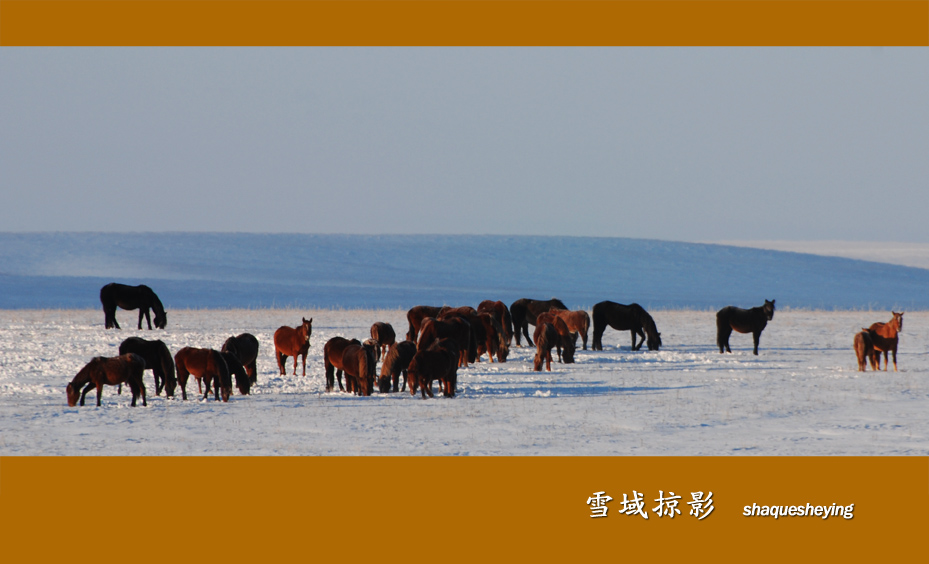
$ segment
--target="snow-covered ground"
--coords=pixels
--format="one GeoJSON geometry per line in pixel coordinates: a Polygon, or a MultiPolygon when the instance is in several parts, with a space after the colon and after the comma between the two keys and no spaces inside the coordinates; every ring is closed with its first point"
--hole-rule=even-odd
{"type": "Polygon", "coordinates": [[[720,355],[715,347],[715,321],[713,311],[652,311],[665,345],[661,352],[631,351],[629,333],[606,330],[603,352],[579,351],[575,365],[554,364],[552,372],[532,372],[532,348],[514,348],[507,364],[481,363],[459,371],[459,396],[422,400],[407,394],[375,394],[366,398],[324,391],[322,347],[334,335],[365,338],[373,321],[390,321],[400,335],[406,331],[404,310],[171,310],[166,331],[135,331],[136,312],[117,311],[123,331],[104,330],[102,310],[89,310],[0,310],[0,455],[745,455],[929,455],[929,312],[907,312],[901,338],[900,371],[857,373],[851,338],[862,325],[890,319],[890,312],[778,311],[762,336],[760,356],[752,356],[750,335],[732,335],[733,354],[720,355]],[[253,332],[260,342],[258,387],[251,396],[234,395],[228,403],[197,400],[195,381],[188,383],[189,401],[154,396],[151,373],[147,371],[148,407],[129,408],[128,390],[119,396],[107,386],[99,409],[90,391],[86,407],[67,407],[64,388],[92,355],[115,355],[121,340],[132,335],[163,339],[174,353],[182,346],[219,347],[228,335],[253,332]],[[272,353],[272,333],[280,325],[296,325],[302,316],[314,318],[306,376],[279,376],[272,353]]]}

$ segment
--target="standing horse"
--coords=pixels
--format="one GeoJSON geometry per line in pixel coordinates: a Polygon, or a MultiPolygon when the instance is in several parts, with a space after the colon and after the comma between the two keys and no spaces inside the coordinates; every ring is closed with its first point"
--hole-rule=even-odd
{"type": "Polygon", "coordinates": [[[537,326],[545,324],[550,324],[555,328],[558,333],[559,337],[555,344],[557,351],[559,361],[566,364],[570,363],[574,363],[574,356],[576,349],[576,343],[577,333],[570,331],[564,320],[558,315],[557,310],[541,313],[537,318],[537,326]]]}
{"type": "Polygon", "coordinates": [[[773,319],[775,308],[775,300],[765,300],[764,305],[752,308],[747,310],[732,306],[725,307],[717,312],[717,343],[721,354],[725,352],[731,352],[729,345],[729,340],[732,330],[742,333],[752,333],[754,346],[753,354],[758,356],[758,348],[760,336],[768,321],[773,319]]]}
{"type": "Polygon", "coordinates": [[[377,360],[380,360],[382,356],[386,355],[388,347],[392,347],[396,341],[396,334],[393,328],[389,323],[381,322],[375,322],[371,328],[371,338],[378,342],[377,356],[377,360]]]}
{"type": "Polygon", "coordinates": [[[433,397],[432,385],[433,381],[438,380],[444,397],[454,397],[457,385],[457,360],[460,355],[457,344],[451,339],[440,339],[432,344],[429,348],[418,351],[411,361],[408,369],[410,394],[415,395],[418,387],[424,400],[426,396],[433,397]]]}
{"type": "Polygon", "coordinates": [[[156,387],[156,396],[164,389],[167,397],[173,397],[177,384],[175,364],[168,347],[160,340],[149,341],[139,337],[129,337],[122,342],[119,347],[119,354],[135,353],[143,358],[147,369],[152,370],[156,387]]]}
{"type": "Polygon", "coordinates": [[[100,289],[100,298],[105,316],[105,328],[120,328],[115,315],[117,307],[129,310],[139,309],[138,329],[141,330],[143,315],[147,322],[148,330],[152,330],[152,322],[148,310],[154,311],[155,317],[155,328],[164,329],[166,325],[166,313],[161,301],[153,291],[147,285],[131,286],[115,283],[110,283],[100,289]]]}
{"type": "Polygon", "coordinates": [[[645,342],[650,350],[659,350],[662,344],[660,334],[653,319],[648,312],[637,303],[626,305],[610,301],[604,301],[595,305],[593,309],[593,350],[602,350],[602,336],[607,325],[616,330],[630,330],[633,351],[638,351],[645,342]],[[636,344],[636,335],[640,336],[640,341],[636,344]]]}
{"type": "Polygon", "coordinates": [[[202,399],[207,399],[212,382],[215,400],[219,400],[221,395],[222,401],[227,402],[232,392],[232,380],[228,366],[222,354],[212,349],[184,347],[175,354],[175,360],[178,376],[178,383],[181,387],[183,400],[187,400],[186,387],[189,376],[193,373],[198,383],[198,389],[203,392],[202,382],[207,388],[202,399]]]}
{"type": "Polygon", "coordinates": [[[241,395],[248,395],[250,392],[251,380],[244,366],[239,360],[237,356],[229,352],[219,351],[225,361],[230,374],[235,376],[235,384],[241,395]]]}
{"type": "Polygon", "coordinates": [[[95,357],[82,368],[66,388],[66,393],[69,406],[73,407],[79,402],[82,407],[85,403],[85,397],[91,388],[96,387],[97,406],[101,406],[102,389],[104,384],[111,385],[118,385],[124,382],[128,383],[132,392],[131,406],[136,407],[137,398],[141,395],[143,406],[147,406],[145,388],[142,377],[145,366],[145,362],[142,357],[133,353],[129,353],[110,358],[102,357],[95,357]],[[80,385],[86,385],[81,392],[80,385]]]}
{"type": "Polygon", "coordinates": [[[352,343],[346,346],[342,354],[341,362],[346,378],[346,391],[351,392],[357,395],[370,396],[373,388],[376,369],[376,342],[371,344],[366,343],[361,345],[352,343]]]}
{"type": "Polygon", "coordinates": [[[874,371],[878,370],[879,357],[874,349],[873,342],[868,329],[863,329],[855,335],[853,342],[853,347],[856,353],[858,365],[858,371],[862,372],[866,371],[866,361],[870,361],[871,366],[874,371]]]}
{"type": "Polygon", "coordinates": [[[441,312],[448,308],[445,306],[438,307],[421,305],[415,306],[408,311],[407,318],[409,326],[406,338],[408,340],[416,342],[423,320],[428,317],[437,318],[441,312]]]}
{"type": "Polygon", "coordinates": [[[326,383],[326,392],[330,392],[334,389],[335,379],[337,376],[340,391],[345,391],[342,382],[343,367],[342,360],[343,353],[347,347],[354,344],[361,345],[360,341],[356,339],[349,340],[343,337],[337,336],[330,339],[325,343],[323,351],[326,383]]]}
{"type": "Polygon", "coordinates": [[[458,366],[467,368],[469,360],[469,349],[472,342],[470,323],[462,317],[454,316],[446,320],[442,321],[431,318],[426,318],[423,323],[421,332],[417,347],[418,351],[425,350],[434,342],[440,339],[449,338],[455,341],[458,348],[459,356],[458,366]]]}
{"type": "Polygon", "coordinates": [[[244,367],[248,375],[250,385],[257,385],[257,370],[256,361],[259,350],[259,343],[257,339],[254,335],[248,333],[244,333],[237,336],[231,337],[226,340],[222,347],[221,352],[233,354],[244,367]]]}
{"type": "Polygon", "coordinates": [[[552,360],[551,349],[558,343],[561,338],[556,328],[551,323],[540,323],[536,325],[534,334],[537,350],[534,360],[533,367],[534,371],[542,371],[542,364],[545,363],[547,371],[551,372],[551,366],[552,360]]]}
{"type": "Polygon", "coordinates": [[[485,341],[478,343],[477,354],[478,360],[486,351],[491,362],[493,362],[496,355],[497,362],[505,363],[509,353],[509,347],[505,335],[504,330],[493,313],[485,311],[478,313],[478,318],[482,325],[486,337],[485,341]]]}
{"type": "Polygon", "coordinates": [[[302,355],[303,376],[306,376],[306,358],[310,345],[310,338],[312,331],[312,317],[309,321],[302,317],[302,325],[295,328],[283,326],[276,330],[273,337],[277,362],[281,375],[286,375],[284,364],[288,356],[292,356],[294,360],[294,371],[292,375],[296,376],[297,357],[302,355]]]}
{"type": "Polygon", "coordinates": [[[503,330],[503,335],[508,347],[512,341],[513,335],[513,323],[510,311],[502,301],[483,300],[479,305],[477,309],[478,313],[485,312],[492,313],[503,330]]]}
{"type": "Polygon", "coordinates": [[[868,330],[873,343],[877,365],[878,370],[880,367],[880,353],[883,352],[884,358],[884,370],[888,370],[888,352],[892,352],[892,355],[895,371],[897,371],[897,360],[898,334],[902,329],[902,323],[904,312],[899,313],[892,312],[893,317],[888,323],[875,323],[870,326],[868,330]]]}
{"type": "Polygon", "coordinates": [[[404,340],[391,347],[384,358],[378,383],[378,388],[380,393],[398,392],[398,385],[400,375],[403,374],[403,384],[399,391],[405,391],[408,378],[408,368],[411,361],[416,352],[416,344],[408,340],[404,340]]]}
{"type": "MultiPolygon", "coordinates": [[[[582,310],[573,311],[563,310],[555,310],[555,312],[566,324],[569,330],[577,333],[581,336],[583,344],[583,350],[587,350],[588,337],[588,333],[591,323],[590,317],[586,311],[582,310]]],[[[654,322],[650,323],[653,327],[654,322]]]]}
{"type": "Polygon", "coordinates": [[[533,345],[532,339],[529,338],[528,325],[536,326],[536,318],[541,313],[555,309],[567,310],[568,308],[559,300],[555,298],[544,301],[524,298],[516,301],[510,306],[510,311],[513,323],[517,346],[521,346],[520,341],[520,332],[524,335],[529,346],[533,345]]]}

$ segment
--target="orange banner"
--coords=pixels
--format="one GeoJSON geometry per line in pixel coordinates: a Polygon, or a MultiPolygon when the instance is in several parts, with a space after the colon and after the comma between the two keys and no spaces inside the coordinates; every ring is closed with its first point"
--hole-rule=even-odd
{"type": "Polygon", "coordinates": [[[542,46],[929,46],[929,1],[921,0],[392,0],[0,0],[0,45],[13,46],[542,46]]]}

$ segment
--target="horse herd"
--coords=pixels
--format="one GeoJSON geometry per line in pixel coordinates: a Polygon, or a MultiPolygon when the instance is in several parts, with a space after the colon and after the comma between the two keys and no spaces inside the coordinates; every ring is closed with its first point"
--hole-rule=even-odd
{"type": "MultiPolygon", "coordinates": [[[[336,381],[341,391],[367,396],[376,388],[381,393],[404,391],[434,398],[432,386],[435,381],[446,398],[456,395],[457,371],[477,361],[486,354],[489,362],[506,362],[513,337],[519,347],[523,336],[528,346],[536,346],[533,370],[551,369],[553,348],[562,363],[573,363],[579,336],[586,351],[592,317],[583,310],[571,311],[559,299],[546,300],[520,299],[507,306],[501,301],[484,300],[477,307],[415,306],[407,312],[408,329],[404,340],[399,341],[391,324],[375,322],[366,341],[338,336],[327,340],[323,349],[327,393],[334,391],[336,381]],[[383,359],[380,374],[376,376],[376,364],[383,359]],[[530,339],[528,325],[536,327],[530,339]]],[[[96,386],[98,407],[103,385],[130,385],[133,407],[140,395],[146,406],[143,370],[152,369],[158,396],[163,389],[168,397],[173,397],[179,384],[185,401],[188,376],[194,375],[205,400],[212,390],[215,399],[227,401],[232,393],[232,378],[243,396],[257,383],[258,339],[247,332],[227,339],[220,350],[184,347],[172,357],[163,341],[131,337],[121,342],[118,358],[94,357],[67,386],[68,403],[84,405],[85,395],[96,386]]],[[[631,349],[638,352],[644,343],[650,351],[658,351],[663,343],[652,316],[636,303],[626,305],[604,300],[592,309],[593,340],[590,348],[602,351],[602,337],[606,327],[631,333],[631,349]]],[[[116,307],[139,310],[139,330],[150,309],[155,312],[155,327],[165,328],[167,315],[158,297],[146,286],[127,286],[113,283],[100,289],[106,328],[120,328],[115,317],[116,307]]],[[[757,356],[760,334],[774,315],[774,299],[750,310],[729,306],[717,311],[717,344],[721,353],[730,352],[729,339],[732,331],[753,334],[753,353],[757,356]]],[[[880,368],[880,352],[884,353],[886,371],[888,352],[892,352],[895,371],[898,333],[902,328],[902,313],[894,313],[891,322],[873,324],[853,337],[860,371],[869,359],[874,371],[880,368]]],[[[279,373],[284,376],[287,357],[293,357],[293,376],[297,374],[297,361],[300,356],[304,377],[313,321],[303,318],[299,327],[284,326],[275,331],[273,340],[279,373]]]]}

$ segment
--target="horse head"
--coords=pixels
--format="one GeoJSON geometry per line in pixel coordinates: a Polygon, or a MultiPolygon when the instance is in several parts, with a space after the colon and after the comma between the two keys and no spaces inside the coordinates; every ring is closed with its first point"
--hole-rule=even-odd
{"type": "Polygon", "coordinates": [[[578,334],[577,332],[570,332],[563,340],[563,346],[562,357],[564,363],[575,363],[574,357],[576,350],[576,342],[578,334]]]}
{"type": "Polygon", "coordinates": [[[897,332],[902,331],[903,319],[904,312],[896,313],[898,312],[892,312],[893,316],[893,320],[897,325],[897,332]]]}
{"type": "Polygon", "coordinates": [[[80,395],[79,387],[75,387],[73,383],[69,383],[66,388],[67,400],[70,407],[76,406],[79,399],[80,395]]]}
{"type": "Polygon", "coordinates": [[[312,325],[313,317],[308,320],[302,317],[302,323],[301,330],[305,332],[306,337],[305,342],[309,345],[310,337],[312,330],[312,325]]]}
{"type": "Polygon", "coordinates": [[[167,322],[166,315],[166,311],[162,311],[159,313],[156,309],[155,313],[154,322],[155,327],[159,329],[165,329],[167,322]]]}
{"type": "Polygon", "coordinates": [[[661,338],[661,334],[656,331],[654,333],[650,332],[647,333],[647,344],[648,350],[653,351],[659,350],[662,343],[661,338]]]}
{"type": "Polygon", "coordinates": [[[763,307],[763,310],[768,320],[772,320],[773,318],[775,307],[775,300],[770,300],[772,301],[765,300],[765,303],[763,307]]]}

